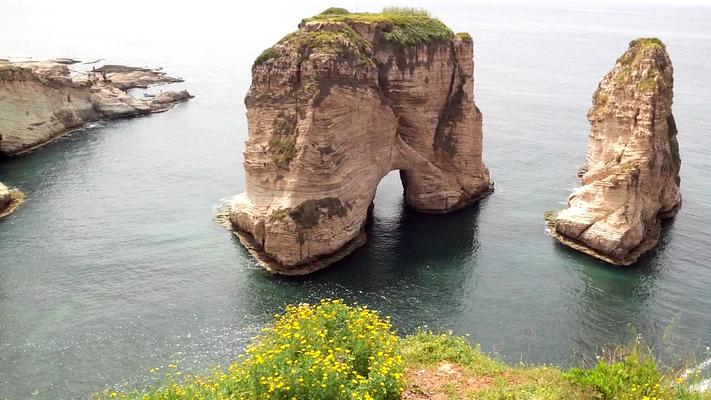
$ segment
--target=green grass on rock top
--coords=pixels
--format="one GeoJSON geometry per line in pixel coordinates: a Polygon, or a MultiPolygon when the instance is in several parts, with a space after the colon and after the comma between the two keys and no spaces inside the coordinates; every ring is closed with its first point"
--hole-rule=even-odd
{"type": "Polygon", "coordinates": [[[414,46],[432,40],[450,40],[454,34],[445,24],[430,15],[426,10],[408,7],[386,7],[379,13],[351,13],[341,8],[330,8],[318,15],[302,20],[302,24],[313,22],[338,22],[353,23],[357,22],[372,23],[384,23],[390,26],[385,32],[385,39],[389,42],[403,46],[414,46]]]}
{"type": "MultiPolygon", "coordinates": [[[[332,7],[313,17],[302,19],[300,27],[310,23],[339,23],[343,25],[321,30],[307,31],[303,28],[284,37],[277,44],[299,49],[302,54],[313,52],[351,56],[363,62],[371,57],[372,51],[371,44],[355,31],[351,25],[357,23],[380,23],[385,24],[384,37],[387,42],[393,45],[401,47],[415,46],[431,41],[442,41],[451,40],[455,34],[443,23],[422,9],[405,7],[391,7],[385,8],[379,13],[352,13],[343,8],[332,7]]],[[[255,61],[254,66],[259,65],[270,59],[278,57],[279,53],[273,48],[268,48],[255,61]]],[[[457,36],[466,41],[471,41],[471,36],[465,33],[461,33],[457,36]]]]}

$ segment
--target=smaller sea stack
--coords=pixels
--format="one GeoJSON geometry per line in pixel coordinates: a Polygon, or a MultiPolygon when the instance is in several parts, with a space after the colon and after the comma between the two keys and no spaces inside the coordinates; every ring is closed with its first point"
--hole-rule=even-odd
{"type": "Polygon", "coordinates": [[[664,44],[657,38],[641,38],[631,42],[628,49],[617,61],[614,67],[603,79],[593,97],[593,104],[587,115],[591,125],[587,155],[587,165],[582,176],[582,186],[574,191],[568,199],[568,207],[558,212],[550,212],[546,216],[551,234],[563,244],[615,265],[631,265],[643,254],[656,246],[659,239],[662,219],[674,217],[681,204],[679,169],[680,163],[676,126],[672,112],[673,86],[673,68],[664,44]]]}
{"type": "Polygon", "coordinates": [[[9,216],[13,212],[23,203],[24,199],[24,195],[18,190],[10,189],[2,183],[0,181],[0,219],[9,216]]]}

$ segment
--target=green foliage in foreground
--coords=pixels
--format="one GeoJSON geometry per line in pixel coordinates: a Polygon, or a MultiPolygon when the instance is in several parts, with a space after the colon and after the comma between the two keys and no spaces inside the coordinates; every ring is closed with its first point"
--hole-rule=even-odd
{"type": "Polygon", "coordinates": [[[420,368],[435,367],[444,363],[451,363],[464,367],[465,381],[491,382],[487,385],[480,385],[467,391],[465,395],[446,394],[448,399],[481,399],[485,400],[522,399],[558,400],[579,399],[592,399],[587,388],[578,386],[565,379],[561,370],[555,367],[543,366],[509,365],[482,353],[479,346],[471,346],[464,338],[452,336],[451,334],[437,334],[429,332],[421,332],[404,339],[402,351],[406,366],[420,368]]]}
{"type": "MultiPolygon", "coordinates": [[[[546,366],[508,365],[481,352],[479,346],[472,346],[463,338],[445,334],[421,332],[400,340],[393,334],[390,322],[365,307],[349,306],[338,300],[324,300],[318,304],[290,306],[247,347],[245,355],[226,368],[213,368],[204,376],[183,375],[179,372],[168,373],[162,383],[149,391],[124,393],[110,389],[96,395],[94,399],[167,400],[231,399],[399,399],[404,389],[417,393],[417,383],[407,371],[425,371],[426,379],[443,380],[434,392],[427,392],[435,398],[499,400],[503,399],[558,400],[578,399],[591,400],[711,400],[711,393],[689,393],[688,388],[695,376],[661,368],[648,350],[637,342],[630,346],[618,349],[602,358],[590,369],[574,368],[566,372],[556,367],[546,366]],[[440,374],[437,369],[445,363],[453,365],[460,371],[455,375],[440,374]]],[[[169,365],[176,372],[177,366],[169,365]]]]}
{"type": "Polygon", "coordinates": [[[662,371],[649,350],[638,340],[631,345],[620,349],[614,350],[603,359],[599,359],[595,366],[590,369],[573,368],[563,375],[569,380],[580,386],[592,388],[596,394],[595,399],[612,400],[634,400],[671,399],[706,399],[711,398],[711,393],[705,395],[689,392],[687,380],[696,378],[693,374],[689,377],[682,371],[662,371]]]}
{"type": "Polygon", "coordinates": [[[695,381],[695,376],[692,372],[689,377],[683,378],[684,373],[677,370],[664,370],[657,364],[650,351],[638,341],[629,346],[614,349],[607,359],[600,359],[592,369],[574,368],[568,371],[549,366],[508,365],[483,354],[478,346],[472,347],[462,338],[450,335],[421,332],[403,340],[402,353],[407,367],[433,367],[445,362],[465,367],[469,379],[491,381],[490,385],[474,389],[465,396],[448,395],[448,398],[485,399],[541,399],[625,400],[711,400],[711,393],[691,393],[688,380],[695,381]]]}
{"type": "Polygon", "coordinates": [[[287,307],[285,313],[276,316],[276,321],[262,331],[246,349],[246,355],[225,370],[214,368],[208,376],[178,376],[171,374],[163,385],[146,393],[133,392],[125,393],[108,390],[96,396],[102,398],[157,400],[190,399],[331,399],[392,400],[399,399],[404,387],[402,358],[400,354],[400,339],[392,333],[391,325],[387,319],[381,319],[377,313],[364,307],[345,305],[341,300],[325,300],[313,306],[306,304],[287,307]]]}

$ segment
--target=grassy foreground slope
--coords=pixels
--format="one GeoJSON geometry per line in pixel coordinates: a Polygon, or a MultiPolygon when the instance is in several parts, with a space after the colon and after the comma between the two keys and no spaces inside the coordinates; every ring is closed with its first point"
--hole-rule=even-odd
{"type": "Polygon", "coordinates": [[[711,393],[690,393],[689,388],[695,377],[694,371],[682,374],[659,367],[650,353],[637,343],[615,353],[614,359],[600,359],[594,368],[564,370],[547,366],[511,366],[489,357],[463,339],[452,335],[423,332],[402,339],[395,335],[388,319],[363,306],[349,306],[338,300],[324,300],[314,305],[303,304],[290,306],[256,337],[237,361],[225,368],[216,367],[200,377],[182,374],[175,365],[169,365],[170,372],[156,379],[156,385],[149,390],[126,392],[110,389],[95,395],[96,399],[188,400],[205,399],[349,399],[373,400],[420,399],[536,399],[673,400],[711,399],[711,393]]]}

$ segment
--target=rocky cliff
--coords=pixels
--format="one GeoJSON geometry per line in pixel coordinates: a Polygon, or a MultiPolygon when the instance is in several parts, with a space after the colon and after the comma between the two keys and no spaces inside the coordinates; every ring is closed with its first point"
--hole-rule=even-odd
{"type": "Polygon", "coordinates": [[[180,81],[157,70],[109,65],[90,71],[74,72],[67,66],[75,61],[54,60],[45,62],[29,62],[13,63],[0,60],[0,155],[15,155],[42,145],[91,121],[135,116],[164,111],[176,104],[191,97],[186,91],[176,92],[167,92],[155,97],[137,98],[129,95],[124,90],[151,85],[180,81]]]}
{"type": "Polygon", "coordinates": [[[252,70],[252,84],[245,99],[249,130],[245,153],[246,192],[235,198],[230,207],[230,220],[243,242],[267,269],[282,274],[303,274],[325,266],[346,255],[365,241],[364,226],[378,183],[390,171],[399,169],[407,205],[423,212],[443,213],[467,206],[489,193],[491,189],[489,174],[482,161],[482,116],[473,99],[473,42],[468,34],[455,34],[439,21],[419,11],[392,10],[379,14],[353,14],[341,9],[330,9],[319,15],[302,21],[297,31],[285,37],[256,60],[252,70]]]}
{"type": "Polygon", "coordinates": [[[636,261],[640,255],[657,245],[660,233],[660,220],[674,216],[681,205],[679,170],[680,166],[676,126],[672,112],[673,82],[673,67],[663,43],[657,39],[639,39],[630,43],[629,49],[618,59],[614,67],[603,79],[593,97],[593,104],[588,114],[591,125],[587,156],[587,166],[582,175],[582,186],[569,195],[568,208],[548,217],[552,234],[563,243],[612,264],[629,265],[636,261]]]}

